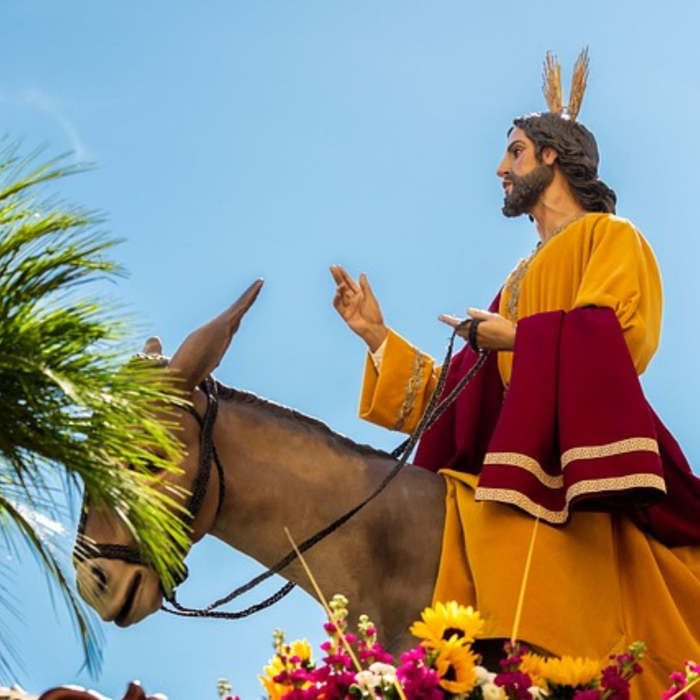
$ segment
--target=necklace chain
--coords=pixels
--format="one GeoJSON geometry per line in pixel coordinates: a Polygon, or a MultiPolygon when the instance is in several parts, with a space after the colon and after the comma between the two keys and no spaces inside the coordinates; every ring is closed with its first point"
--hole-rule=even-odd
{"type": "Polygon", "coordinates": [[[508,318],[515,323],[518,319],[518,308],[522,283],[531,263],[537,255],[545,246],[551,240],[571,225],[583,218],[586,214],[578,216],[556,228],[544,242],[539,242],[529,256],[520,260],[518,264],[508,277],[504,286],[508,294],[505,310],[508,318]]]}

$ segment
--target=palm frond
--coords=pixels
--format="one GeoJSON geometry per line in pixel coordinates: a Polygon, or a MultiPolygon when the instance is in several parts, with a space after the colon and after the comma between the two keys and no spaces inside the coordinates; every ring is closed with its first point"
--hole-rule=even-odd
{"type": "MultiPolygon", "coordinates": [[[[92,674],[98,672],[102,659],[100,645],[101,637],[92,616],[85,615],[83,605],[76,596],[65,568],[39,529],[18,506],[0,496],[0,522],[8,537],[20,537],[34,555],[47,576],[48,584],[47,590],[52,594],[56,588],[63,598],[83,646],[85,665],[92,674]]],[[[0,648],[0,665],[4,659],[6,668],[11,669],[7,657],[0,648]]],[[[13,656],[17,657],[16,650],[13,656]]]]}
{"type": "Polygon", "coordinates": [[[19,532],[62,594],[83,641],[89,669],[96,670],[96,638],[84,608],[72,593],[68,578],[31,523],[15,504],[21,503],[56,514],[67,495],[55,493],[59,482],[75,500],[77,484],[83,483],[88,502],[109,507],[122,517],[136,538],[146,559],[155,567],[167,588],[180,564],[189,537],[174,495],[158,492],[148,464],[170,471],[177,470],[181,447],[172,435],[168,420],[176,403],[182,403],[170,378],[144,361],[130,361],[126,350],[131,340],[129,321],[115,305],[84,297],[86,284],[123,273],[106,255],[116,242],[98,231],[100,215],[45,198],[44,184],[81,170],[58,159],[32,168],[28,161],[19,157],[15,146],[0,148],[0,252],[0,438],[0,528],[19,532]]]}

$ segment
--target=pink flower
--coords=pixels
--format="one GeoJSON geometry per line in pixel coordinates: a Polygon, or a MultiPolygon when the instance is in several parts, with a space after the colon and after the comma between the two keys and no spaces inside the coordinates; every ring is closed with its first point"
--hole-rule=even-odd
{"type": "Polygon", "coordinates": [[[401,683],[406,697],[412,700],[444,700],[445,695],[439,686],[440,679],[436,671],[425,666],[425,648],[419,646],[401,655],[402,665],[397,668],[397,677],[401,683]]]}
{"type": "MultiPolygon", "coordinates": [[[[672,682],[671,687],[663,693],[662,700],[668,700],[672,697],[686,685],[688,681],[686,675],[681,672],[675,671],[670,674],[669,678],[672,682]]],[[[693,695],[689,692],[684,692],[679,698],[679,700],[693,700],[693,695]]]]}
{"type": "Polygon", "coordinates": [[[408,664],[412,662],[423,662],[425,658],[425,648],[422,646],[418,646],[400,655],[400,659],[403,664],[408,664]]]}
{"type": "Polygon", "coordinates": [[[392,663],[393,659],[392,655],[386,652],[381,645],[377,642],[369,646],[360,642],[358,652],[359,660],[364,664],[371,663],[377,661],[384,663],[392,663]]]}
{"type": "Polygon", "coordinates": [[[319,700],[319,698],[328,698],[325,694],[325,689],[323,685],[313,685],[303,689],[296,688],[283,695],[281,700],[319,700]]]}
{"type": "Polygon", "coordinates": [[[350,686],[354,684],[355,680],[355,674],[350,672],[342,672],[328,675],[324,684],[321,695],[326,700],[342,700],[348,695],[350,686]]]}
{"type": "Polygon", "coordinates": [[[352,661],[350,657],[346,652],[338,650],[338,651],[329,654],[322,659],[325,664],[334,666],[336,665],[342,668],[350,668],[352,665],[352,661]]]}
{"type": "Polygon", "coordinates": [[[290,671],[289,677],[292,683],[301,685],[310,680],[310,676],[309,671],[303,668],[298,668],[290,671]]]}
{"type": "Polygon", "coordinates": [[[529,675],[517,670],[500,672],[494,679],[494,684],[503,688],[507,693],[509,698],[513,698],[519,700],[531,700],[531,694],[528,690],[533,684],[529,675]]]}
{"type": "Polygon", "coordinates": [[[284,685],[288,683],[289,678],[289,674],[287,670],[283,670],[271,679],[276,683],[284,685]]]}
{"type": "Polygon", "coordinates": [[[531,700],[532,696],[529,689],[534,685],[529,675],[519,670],[523,655],[528,651],[527,646],[517,643],[505,642],[504,649],[507,657],[499,662],[502,671],[494,678],[493,683],[505,690],[508,697],[520,700],[531,700]]]}
{"type": "Polygon", "coordinates": [[[609,696],[610,700],[629,700],[629,681],[621,675],[620,669],[615,666],[609,666],[602,670],[601,679],[601,685],[605,690],[612,691],[609,696]]]}
{"type": "MultiPolygon", "coordinates": [[[[676,694],[682,686],[677,687],[673,687],[666,691],[662,695],[662,700],[668,700],[676,694]]],[[[683,695],[678,696],[677,700],[694,700],[692,694],[688,691],[681,694],[683,695]]]]}

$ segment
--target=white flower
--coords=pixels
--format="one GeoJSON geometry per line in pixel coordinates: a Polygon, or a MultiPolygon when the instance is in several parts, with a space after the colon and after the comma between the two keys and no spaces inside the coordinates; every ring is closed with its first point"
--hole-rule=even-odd
{"type": "Polygon", "coordinates": [[[361,671],[355,674],[355,683],[364,692],[363,697],[369,690],[373,691],[378,688],[385,688],[394,684],[396,680],[396,669],[391,665],[379,662],[375,662],[366,670],[361,671]]]}
{"type": "Polygon", "coordinates": [[[376,662],[370,665],[369,670],[377,676],[379,677],[380,683],[393,684],[396,679],[396,670],[394,666],[384,663],[376,662]]]}
{"type": "Polygon", "coordinates": [[[505,696],[503,692],[502,688],[490,682],[488,682],[480,686],[484,700],[504,700],[505,696]]]}
{"type": "Polygon", "coordinates": [[[474,667],[476,678],[477,685],[483,685],[488,683],[492,683],[495,678],[497,674],[488,671],[485,667],[478,665],[474,667]]]}
{"type": "Polygon", "coordinates": [[[369,670],[363,670],[355,674],[355,682],[362,690],[374,690],[380,682],[380,678],[369,670]]]}
{"type": "Polygon", "coordinates": [[[534,700],[540,700],[544,698],[548,697],[548,692],[540,687],[534,685],[530,687],[529,686],[528,691],[534,700]]]}

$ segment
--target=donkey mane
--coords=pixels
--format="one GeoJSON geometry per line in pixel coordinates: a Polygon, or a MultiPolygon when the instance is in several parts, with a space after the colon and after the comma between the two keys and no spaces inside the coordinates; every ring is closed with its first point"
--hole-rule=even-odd
{"type": "Polygon", "coordinates": [[[216,380],[217,394],[224,400],[247,404],[263,410],[275,416],[291,422],[319,435],[332,445],[361,456],[390,458],[389,453],[366,444],[357,443],[348,437],[333,430],[324,422],[281,404],[263,398],[253,393],[229,387],[216,380]]]}

